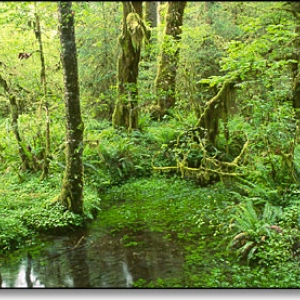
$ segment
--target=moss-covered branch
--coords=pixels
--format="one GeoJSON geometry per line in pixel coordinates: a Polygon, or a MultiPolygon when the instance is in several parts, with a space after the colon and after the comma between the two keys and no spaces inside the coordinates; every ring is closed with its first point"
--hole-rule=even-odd
{"type": "Polygon", "coordinates": [[[231,162],[225,162],[218,160],[217,156],[208,156],[207,152],[203,143],[200,147],[203,151],[203,155],[200,166],[196,168],[189,167],[187,162],[187,158],[189,154],[189,149],[185,154],[183,158],[176,157],[176,166],[156,167],[152,160],[152,167],[154,171],[166,171],[175,170],[179,171],[183,179],[187,176],[192,173],[196,175],[193,177],[201,178],[202,181],[206,180],[208,181],[211,175],[215,175],[220,178],[231,177],[235,177],[237,178],[246,175],[235,171],[239,167],[241,159],[244,156],[249,144],[248,139],[244,144],[242,149],[239,155],[231,162]]]}

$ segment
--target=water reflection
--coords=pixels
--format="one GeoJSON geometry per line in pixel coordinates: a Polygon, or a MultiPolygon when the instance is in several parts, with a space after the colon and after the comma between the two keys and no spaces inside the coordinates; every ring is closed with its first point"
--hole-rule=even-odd
{"type": "Polygon", "coordinates": [[[134,239],[135,243],[131,245],[126,244],[122,235],[114,236],[104,233],[91,231],[72,236],[65,236],[46,238],[49,245],[38,255],[31,255],[29,250],[27,255],[22,260],[15,262],[11,259],[4,259],[0,266],[0,282],[2,287],[25,287],[30,288],[42,287],[51,288],[55,287],[66,288],[82,287],[123,288],[129,288],[133,286],[133,282],[143,278],[147,282],[160,278],[179,275],[182,269],[183,261],[182,253],[175,243],[164,239],[162,234],[146,232],[140,232],[135,234],[134,239]]]}
{"type": "Polygon", "coordinates": [[[37,274],[33,271],[31,263],[31,258],[27,256],[27,259],[23,260],[18,264],[15,264],[11,266],[9,266],[6,264],[2,265],[1,269],[2,271],[1,288],[22,287],[30,288],[34,287],[38,288],[39,287],[44,287],[44,286],[40,281],[37,274]],[[8,269],[12,272],[7,272],[7,268],[8,269]]]}

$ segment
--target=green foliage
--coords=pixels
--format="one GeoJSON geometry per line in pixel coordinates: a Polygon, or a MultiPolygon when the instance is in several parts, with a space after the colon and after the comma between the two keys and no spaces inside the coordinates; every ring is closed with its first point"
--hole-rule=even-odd
{"type": "Polygon", "coordinates": [[[1,220],[0,251],[7,252],[7,251],[25,247],[38,233],[64,233],[81,228],[94,219],[99,211],[100,199],[96,196],[97,192],[92,185],[86,187],[85,193],[84,212],[83,216],[77,215],[65,210],[65,208],[57,204],[52,206],[49,201],[58,194],[61,181],[61,173],[52,174],[48,179],[41,182],[39,178],[39,174],[21,173],[7,168],[6,172],[2,172],[2,178],[5,183],[0,190],[1,198],[0,208],[1,220]]]}
{"type": "Polygon", "coordinates": [[[87,146],[84,155],[87,157],[86,166],[100,177],[105,177],[104,181],[108,181],[113,184],[117,184],[125,181],[131,177],[148,176],[150,173],[150,169],[149,152],[143,141],[143,134],[136,131],[129,134],[122,130],[117,132],[113,129],[102,130],[104,131],[97,135],[97,141],[102,141],[93,149],[91,144],[87,146]]]}
{"type": "Polygon", "coordinates": [[[232,223],[228,227],[231,238],[228,244],[228,248],[236,249],[236,252],[239,258],[246,258],[248,262],[259,260],[259,262],[268,264],[269,263],[276,258],[280,261],[284,260],[280,254],[284,250],[289,252],[289,247],[281,237],[282,229],[277,224],[282,213],[280,208],[271,206],[268,202],[265,205],[261,215],[254,209],[252,202],[249,200],[237,207],[237,211],[233,217],[232,223]],[[274,252],[276,252],[276,257],[274,257],[274,252]]]}
{"type": "Polygon", "coordinates": [[[57,234],[70,231],[70,229],[74,230],[79,227],[82,227],[84,223],[84,219],[79,215],[77,215],[69,211],[62,205],[56,204],[57,205],[49,206],[44,208],[36,207],[25,209],[22,212],[20,220],[21,220],[27,228],[33,229],[37,232],[48,232],[57,234]]]}
{"type": "Polygon", "coordinates": [[[29,240],[33,236],[33,232],[26,227],[20,221],[19,211],[12,211],[9,209],[5,209],[1,208],[1,217],[0,224],[1,228],[0,239],[0,252],[12,251],[23,247],[24,241],[29,240]]]}
{"type": "Polygon", "coordinates": [[[94,115],[101,118],[104,117],[111,118],[116,95],[115,87],[116,83],[118,48],[119,47],[118,38],[120,31],[119,25],[122,18],[121,4],[114,2],[102,2],[78,3],[74,2],[74,9],[76,12],[76,20],[77,24],[76,31],[76,39],[78,51],[79,77],[85,79],[79,82],[82,93],[82,100],[89,115],[94,115]],[[106,105],[105,111],[108,109],[108,113],[103,114],[103,106],[101,113],[100,105],[106,105]]]}

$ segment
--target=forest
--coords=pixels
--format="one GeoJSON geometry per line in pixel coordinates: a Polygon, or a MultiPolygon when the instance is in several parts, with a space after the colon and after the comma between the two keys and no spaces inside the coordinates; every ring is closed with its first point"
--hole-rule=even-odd
{"type": "Polygon", "coordinates": [[[2,182],[0,189],[0,287],[119,288],[300,288],[300,65],[300,3],[295,1],[163,1],[110,1],[56,1],[0,1],[0,168],[2,182]]]}

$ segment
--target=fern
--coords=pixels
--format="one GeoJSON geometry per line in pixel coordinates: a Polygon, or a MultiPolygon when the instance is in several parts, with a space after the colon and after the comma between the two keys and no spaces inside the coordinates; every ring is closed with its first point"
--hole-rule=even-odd
{"type": "Polygon", "coordinates": [[[251,200],[248,199],[244,204],[238,207],[237,215],[234,218],[234,223],[229,226],[230,230],[234,232],[228,244],[227,248],[237,248],[237,252],[238,256],[243,257],[247,257],[248,262],[249,261],[254,259],[256,254],[259,250],[261,245],[265,242],[266,238],[272,235],[271,225],[276,221],[276,218],[281,214],[281,209],[276,207],[271,206],[268,202],[265,205],[261,217],[259,215],[256,211],[251,200]]]}

